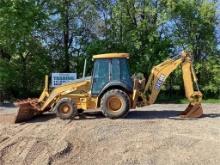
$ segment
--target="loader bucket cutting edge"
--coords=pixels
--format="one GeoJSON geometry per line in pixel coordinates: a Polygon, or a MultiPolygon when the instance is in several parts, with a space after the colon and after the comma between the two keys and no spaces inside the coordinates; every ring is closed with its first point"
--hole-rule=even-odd
{"type": "Polygon", "coordinates": [[[183,111],[180,115],[181,118],[198,118],[202,116],[203,114],[203,110],[201,104],[194,104],[196,105],[189,104],[187,108],[186,107],[185,111],[183,111]]]}
{"type": "Polygon", "coordinates": [[[35,105],[37,104],[37,100],[35,99],[30,99],[22,101],[21,101],[14,103],[18,108],[17,113],[15,116],[14,122],[16,123],[30,120],[31,119],[38,114],[39,114],[39,112],[36,106],[35,105]]]}

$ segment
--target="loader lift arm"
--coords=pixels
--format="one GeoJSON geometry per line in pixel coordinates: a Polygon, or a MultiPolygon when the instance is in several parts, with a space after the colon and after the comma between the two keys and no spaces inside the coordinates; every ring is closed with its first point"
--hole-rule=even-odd
{"type": "MultiPolygon", "coordinates": [[[[191,118],[199,117],[202,115],[203,111],[201,105],[202,98],[202,94],[199,90],[199,88],[197,82],[197,78],[192,65],[192,59],[191,54],[186,52],[182,52],[180,56],[169,59],[154,67],[153,68],[146,84],[144,88],[137,88],[137,85],[134,85],[134,96],[133,94],[134,103],[136,104],[138,100],[138,98],[142,100],[142,104],[140,105],[149,105],[153,104],[156,100],[162,86],[168,76],[180,65],[181,65],[185,91],[186,98],[188,99],[189,103],[189,104],[185,111],[181,114],[183,118],[184,117],[191,118]],[[194,85],[195,83],[196,90],[194,90],[194,85]]],[[[143,87],[143,85],[139,85],[139,87],[143,87]]],[[[146,82],[141,82],[144,83],[146,82]]]]}

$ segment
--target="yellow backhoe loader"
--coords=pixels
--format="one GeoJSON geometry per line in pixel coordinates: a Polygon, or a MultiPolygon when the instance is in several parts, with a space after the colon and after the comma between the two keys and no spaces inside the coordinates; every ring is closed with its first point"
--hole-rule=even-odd
{"type": "Polygon", "coordinates": [[[142,106],[149,105],[154,103],[166,78],[180,65],[181,65],[186,96],[189,101],[189,106],[182,112],[181,117],[186,118],[194,118],[201,117],[203,113],[202,107],[201,106],[202,94],[199,90],[197,83],[197,79],[192,64],[191,53],[182,52],[179,56],[169,59],[154,67],[153,68],[146,84],[144,79],[141,80],[134,78],[132,79],[130,75],[128,63],[129,55],[126,53],[114,53],[97,55],[93,55],[94,65],[92,76],[76,80],[69,83],[66,83],[55,88],[50,93],[48,86],[48,76],[45,77],[45,87],[39,99],[31,99],[20,101],[16,103],[19,107],[18,113],[15,122],[19,122],[28,120],[34,116],[47,111],[55,111],[58,116],[63,119],[70,119],[77,115],[79,111],[100,108],[105,116],[111,118],[118,118],[126,116],[130,108],[136,108],[136,106],[142,106]],[[196,90],[193,89],[195,84],[196,90]]]}

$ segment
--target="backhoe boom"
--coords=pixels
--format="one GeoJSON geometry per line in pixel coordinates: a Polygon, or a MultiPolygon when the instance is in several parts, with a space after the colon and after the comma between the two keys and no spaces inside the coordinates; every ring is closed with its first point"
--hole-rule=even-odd
{"type": "MultiPolygon", "coordinates": [[[[190,53],[182,52],[180,56],[173,58],[169,59],[154,67],[153,68],[146,84],[145,88],[143,89],[138,88],[134,89],[134,94],[133,99],[135,99],[135,106],[138,100],[142,100],[142,104],[138,103],[140,105],[148,105],[153,104],[156,100],[161,88],[165,81],[168,76],[180,65],[181,65],[184,84],[186,98],[188,99],[190,103],[187,109],[182,113],[183,117],[200,117],[202,114],[201,99],[202,101],[202,94],[199,90],[197,82],[197,79],[194,70],[192,66],[192,60],[191,55],[190,53]],[[194,84],[196,84],[196,90],[194,90],[194,84]]],[[[142,86],[144,85],[140,85],[138,86],[142,86]]]]}

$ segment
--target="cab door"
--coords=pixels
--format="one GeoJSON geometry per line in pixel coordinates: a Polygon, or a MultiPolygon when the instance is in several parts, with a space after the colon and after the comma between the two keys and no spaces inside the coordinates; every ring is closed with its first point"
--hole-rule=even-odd
{"type": "Polygon", "coordinates": [[[91,89],[92,95],[98,95],[100,92],[104,87],[110,80],[110,60],[108,59],[97,59],[94,64],[94,68],[92,80],[92,91],[91,89]]]}

